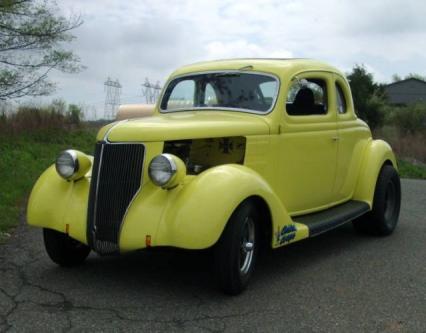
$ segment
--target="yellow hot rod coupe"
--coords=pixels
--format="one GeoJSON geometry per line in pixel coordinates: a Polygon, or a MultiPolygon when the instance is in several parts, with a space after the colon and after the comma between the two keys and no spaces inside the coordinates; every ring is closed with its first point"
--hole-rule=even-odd
{"type": "Polygon", "coordinates": [[[103,255],[114,254],[151,247],[173,247],[193,250],[211,248],[218,280],[225,293],[238,294],[248,285],[261,244],[276,248],[322,233],[351,221],[356,230],[377,235],[392,234],[398,220],[401,196],[396,160],[391,148],[385,141],[373,140],[367,124],[356,116],[349,86],[343,74],[331,66],[313,60],[293,59],[235,59],[198,63],[180,68],[170,76],[151,114],[115,122],[104,127],[98,132],[94,158],[76,150],[66,150],[59,155],[55,163],[42,174],[31,193],[28,206],[28,224],[43,228],[45,247],[50,258],[59,265],[70,266],[83,262],[91,250],[103,255]]]}

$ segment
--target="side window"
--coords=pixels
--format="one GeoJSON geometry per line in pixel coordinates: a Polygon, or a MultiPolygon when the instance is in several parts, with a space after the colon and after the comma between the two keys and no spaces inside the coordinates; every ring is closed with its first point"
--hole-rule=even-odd
{"type": "Polygon", "coordinates": [[[321,79],[303,79],[299,80],[295,79],[288,92],[286,104],[286,109],[288,114],[294,116],[317,115],[326,115],[328,110],[327,101],[327,86],[325,81],[321,79]]]}
{"type": "Polygon", "coordinates": [[[205,86],[204,103],[202,103],[206,106],[216,106],[218,103],[216,93],[213,87],[210,83],[207,83],[206,88],[205,86]]]}
{"type": "Polygon", "coordinates": [[[194,102],[195,84],[194,80],[184,80],[177,83],[172,92],[167,104],[167,109],[183,108],[188,107],[194,107],[194,102]]]}
{"type": "Polygon", "coordinates": [[[347,106],[345,98],[343,91],[341,87],[337,82],[335,86],[336,86],[337,110],[339,114],[343,114],[346,113],[347,109],[347,106]]]}

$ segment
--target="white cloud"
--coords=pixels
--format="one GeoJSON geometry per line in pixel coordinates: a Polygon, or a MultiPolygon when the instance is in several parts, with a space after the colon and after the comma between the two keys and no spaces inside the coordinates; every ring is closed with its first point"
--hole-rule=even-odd
{"type": "Polygon", "coordinates": [[[378,80],[390,80],[393,73],[405,74],[411,71],[426,75],[426,24],[424,18],[426,3],[413,0],[363,0],[353,1],[325,0],[321,1],[271,0],[219,0],[215,1],[199,0],[156,1],[64,0],[59,3],[64,12],[80,12],[86,22],[74,32],[78,38],[71,46],[89,69],[77,75],[55,74],[52,78],[58,82],[61,88],[57,94],[72,102],[84,102],[88,104],[97,104],[101,109],[104,96],[103,83],[107,76],[117,77],[123,83],[123,101],[134,102],[141,100],[140,85],[146,77],[164,82],[168,74],[178,66],[197,61],[221,58],[244,57],[308,57],[327,61],[345,71],[350,70],[354,64],[365,64],[375,75],[378,80]]]}
{"type": "Polygon", "coordinates": [[[261,46],[257,44],[251,43],[241,39],[242,40],[237,40],[225,42],[219,41],[214,41],[209,43],[205,46],[206,56],[207,59],[241,58],[248,58],[252,57],[263,58],[269,57],[276,58],[287,58],[292,57],[292,53],[286,50],[268,49],[261,46]]]}

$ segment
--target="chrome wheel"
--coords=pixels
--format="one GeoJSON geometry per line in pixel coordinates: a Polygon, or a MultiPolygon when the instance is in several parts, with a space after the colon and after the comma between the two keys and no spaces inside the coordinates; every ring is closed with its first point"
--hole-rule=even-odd
{"type": "Polygon", "coordinates": [[[252,264],[254,252],[255,242],[255,223],[251,217],[247,217],[244,222],[242,230],[242,234],[240,244],[240,275],[244,275],[248,273],[252,264]]]}
{"type": "Polygon", "coordinates": [[[242,292],[247,286],[255,266],[258,250],[258,228],[259,214],[255,206],[251,200],[246,200],[233,212],[220,238],[214,248],[215,266],[218,280],[224,292],[231,295],[236,295],[242,292]]]}

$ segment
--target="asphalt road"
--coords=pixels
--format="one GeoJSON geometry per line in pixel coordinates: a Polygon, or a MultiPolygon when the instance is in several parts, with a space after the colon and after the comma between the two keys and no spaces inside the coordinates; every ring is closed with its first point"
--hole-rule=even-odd
{"type": "Polygon", "coordinates": [[[226,332],[247,331],[278,332],[426,332],[426,181],[404,180],[402,212],[398,228],[392,236],[384,238],[360,236],[348,225],[323,235],[281,249],[261,258],[248,290],[238,297],[228,297],[217,291],[211,272],[209,255],[205,253],[170,251],[133,253],[122,257],[106,258],[92,255],[84,265],[77,268],[63,269],[52,264],[44,252],[40,230],[21,225],[6,245],[0,245],[0,331],[69,331],[73,332],[88,331],[150,331],[226,332]]]}

